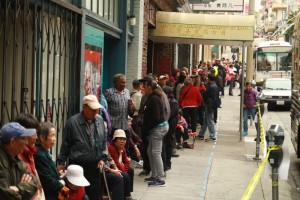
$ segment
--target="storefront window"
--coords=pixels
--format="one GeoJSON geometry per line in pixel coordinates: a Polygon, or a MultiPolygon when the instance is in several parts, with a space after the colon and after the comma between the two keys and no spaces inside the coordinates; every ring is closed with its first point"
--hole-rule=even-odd
{"type": "MultiPolygon", "coordinates": [[[[116,24],[118,24],[118,0],[86,0],[85,7],[87,9],[92,11],[102,17],[116,24]]],[[[128,0],[129,5],[130,4],[130,0],[128,0]]],[[[130,10],[130,7],[129,8],[130,10]]]]}

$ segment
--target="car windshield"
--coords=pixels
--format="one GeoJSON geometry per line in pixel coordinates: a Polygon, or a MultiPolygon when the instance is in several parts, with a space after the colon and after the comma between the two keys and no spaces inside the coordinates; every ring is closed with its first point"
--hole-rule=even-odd
{"type": "Polygon", "coordinates": [[[266,80],[265,84],[264,89],[277,90],[291,90],[291,80],[280,80],[276,79],[278,80],[266,80]]]}

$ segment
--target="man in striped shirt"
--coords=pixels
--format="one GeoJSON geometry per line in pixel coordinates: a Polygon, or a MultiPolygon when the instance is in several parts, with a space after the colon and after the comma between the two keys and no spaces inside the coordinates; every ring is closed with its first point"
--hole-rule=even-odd
{"type": "MultiPolygon", "coordinates": [[[[114,87],[110,88],[106,90],[105,94],[104,94],[108,104],[108,112],[110,117],[112,129],[113,134],[115,130],[120,129],[124,130],[126,134],[126,138],[130,138],[130,135],[128,121],[128,116],[129,112],[133,106],[132,107],[132,103],[130,99],[130,94],[129,90],[125,88],[126,82],[126,78],[124,74],[116,74],[113,78],[114,87]]],[[[129,139],[127,139],[125,148],[128,152],[129,142],[128,144],[129,139]]],[[[113,135],[111,135],[111,138],[113,138],[113,135]]]]}

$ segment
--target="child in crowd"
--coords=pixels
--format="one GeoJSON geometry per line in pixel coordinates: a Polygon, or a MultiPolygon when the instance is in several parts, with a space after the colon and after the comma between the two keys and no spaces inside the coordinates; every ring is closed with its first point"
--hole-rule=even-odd
{"type": "Polygon", "coordinates": [[[182,115],[182,111],[183,110],[179,109],[178,114],[178,122],[176,128],[176,134],[175,132],[176,138],[176,145],[177,149],[188,148],[193,148],[192,145],[187,143],[188,138],[189,140],[188,129],[188,125],[186,121],[182,115]],[[183,140],[182,144],[181,142],[181,136],[183,140]]]}

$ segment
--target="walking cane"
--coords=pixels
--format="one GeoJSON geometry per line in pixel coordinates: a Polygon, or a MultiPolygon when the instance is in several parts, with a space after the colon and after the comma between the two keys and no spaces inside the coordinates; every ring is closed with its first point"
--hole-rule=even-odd
{"type": "Polygon", "coordinates": [[[102,168],[100,168],[100,172],[101,172],[103,176],[106,189],[108,197],[109,200],[113,200],[111,198],[111,196],[108,185],[105,173],[105,170],[102,168]]]}

